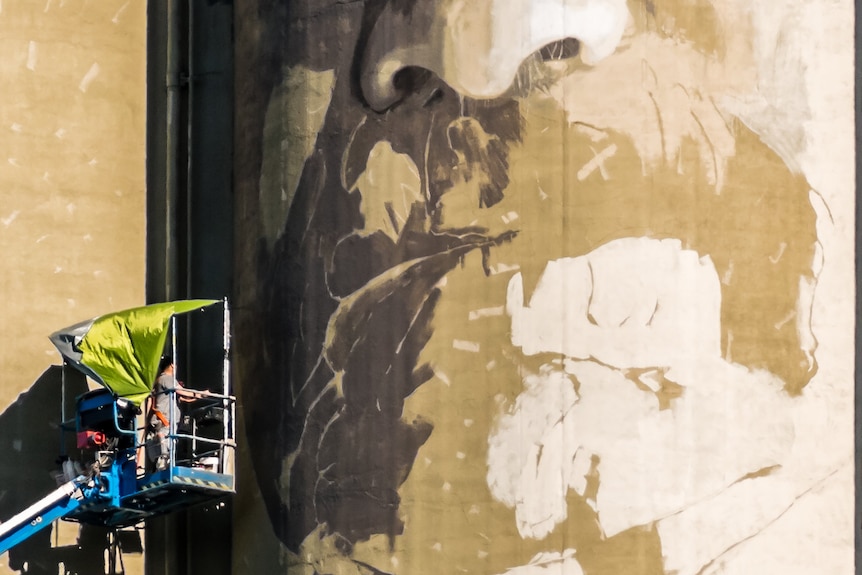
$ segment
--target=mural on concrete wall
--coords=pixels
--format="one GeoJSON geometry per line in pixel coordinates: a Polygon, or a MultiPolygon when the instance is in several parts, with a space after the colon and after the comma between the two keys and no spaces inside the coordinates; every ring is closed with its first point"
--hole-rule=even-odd
{"type": "Polygon", "coordinates": [[[340,2],[297,1],[238,8],[238,59],[249,64],[238,78],[240,151],[237,178],[240,200],[239,369],[250,462],[282,562],[299,573],[674,574],[764,572],[843,572],[852,568],[852,442],[853,272],[852,5],[787,0],[754,7],[737,0],[440,0],[340,2]]]}

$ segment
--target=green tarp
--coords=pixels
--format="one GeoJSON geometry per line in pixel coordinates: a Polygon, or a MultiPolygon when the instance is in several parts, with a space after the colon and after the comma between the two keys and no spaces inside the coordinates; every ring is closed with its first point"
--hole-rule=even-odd
{"type": "Polygon", "coordinates": [[[193,311],[219,303],[221,300],[183,300],[155,304],[112,313],[79,323],[54,333],[49,337],[66,361],[118,395],[139,404],[150,394],[156,377],[159,363],[165,347],[171,316],[193,311]]]}

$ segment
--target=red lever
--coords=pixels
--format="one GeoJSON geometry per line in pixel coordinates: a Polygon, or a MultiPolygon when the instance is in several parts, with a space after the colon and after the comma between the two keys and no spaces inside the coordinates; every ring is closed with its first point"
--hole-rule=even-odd
{"type": "Polygon", "coordinates": [[[99,431],[84,431],[82,432],[78,432],[77,437],[77,447],[80,449],[97,447],[105,445],[107,441],[107,439],[104,433],[99,431]]]}

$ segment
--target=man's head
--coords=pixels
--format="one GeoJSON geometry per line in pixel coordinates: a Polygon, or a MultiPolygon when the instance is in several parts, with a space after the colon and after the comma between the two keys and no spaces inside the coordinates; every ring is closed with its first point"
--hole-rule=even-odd
{"type": "Polygon", "coordinates": [[[161,356],[158,371],[159,375],[166,373],[173,373],[174,365],[172,355],[166,354],[161,356]]]}

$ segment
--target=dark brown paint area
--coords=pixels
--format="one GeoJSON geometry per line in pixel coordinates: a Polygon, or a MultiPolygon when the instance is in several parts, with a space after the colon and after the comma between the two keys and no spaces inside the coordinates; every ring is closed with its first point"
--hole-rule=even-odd
{"type": "MultiPolygon", "coordinates": [[[[272,254],[260,253],[259,280],[263,302],[260,373],[245,392],[248,427],[255,467],[277,535],[295,552],[309,533],[323,523],[349,545],[381,532],[393,536],[401,532],[397,491],[410,470],[417,451],[431,431],[430,423],[401,421],[403,400],[433,375],[429,366],[419,364],[418,357],[430,336],[433,314],[439,292],[434,286],[472,250],[484,250],[513,236],[509,233],[489,238],[480,230],[437,231],[432,224],[435,212],[416,202],[396,242],[381,233],[363,234],[358,194],[343,189],[339,167],[349,128],[360,120],[364,109],[331,107],[315,153],[306,164],[283,236],[276,242],[272,254]],[[289,473],[289,503],[283,500],[277,478],[289,473]],[[291,453],[290,469],[282,468],[291,453]]],[[[408,124],[428,133],[428,121],[405,105],[402,112],[377,120],[377,134],[399,135],[392,147],[415,153],[408,124]]],[[[451,150],[438,145],[434,158],[452,158],[451,150]]],[[[505,156],[492,159],[505,164],[505,156]]]]}

